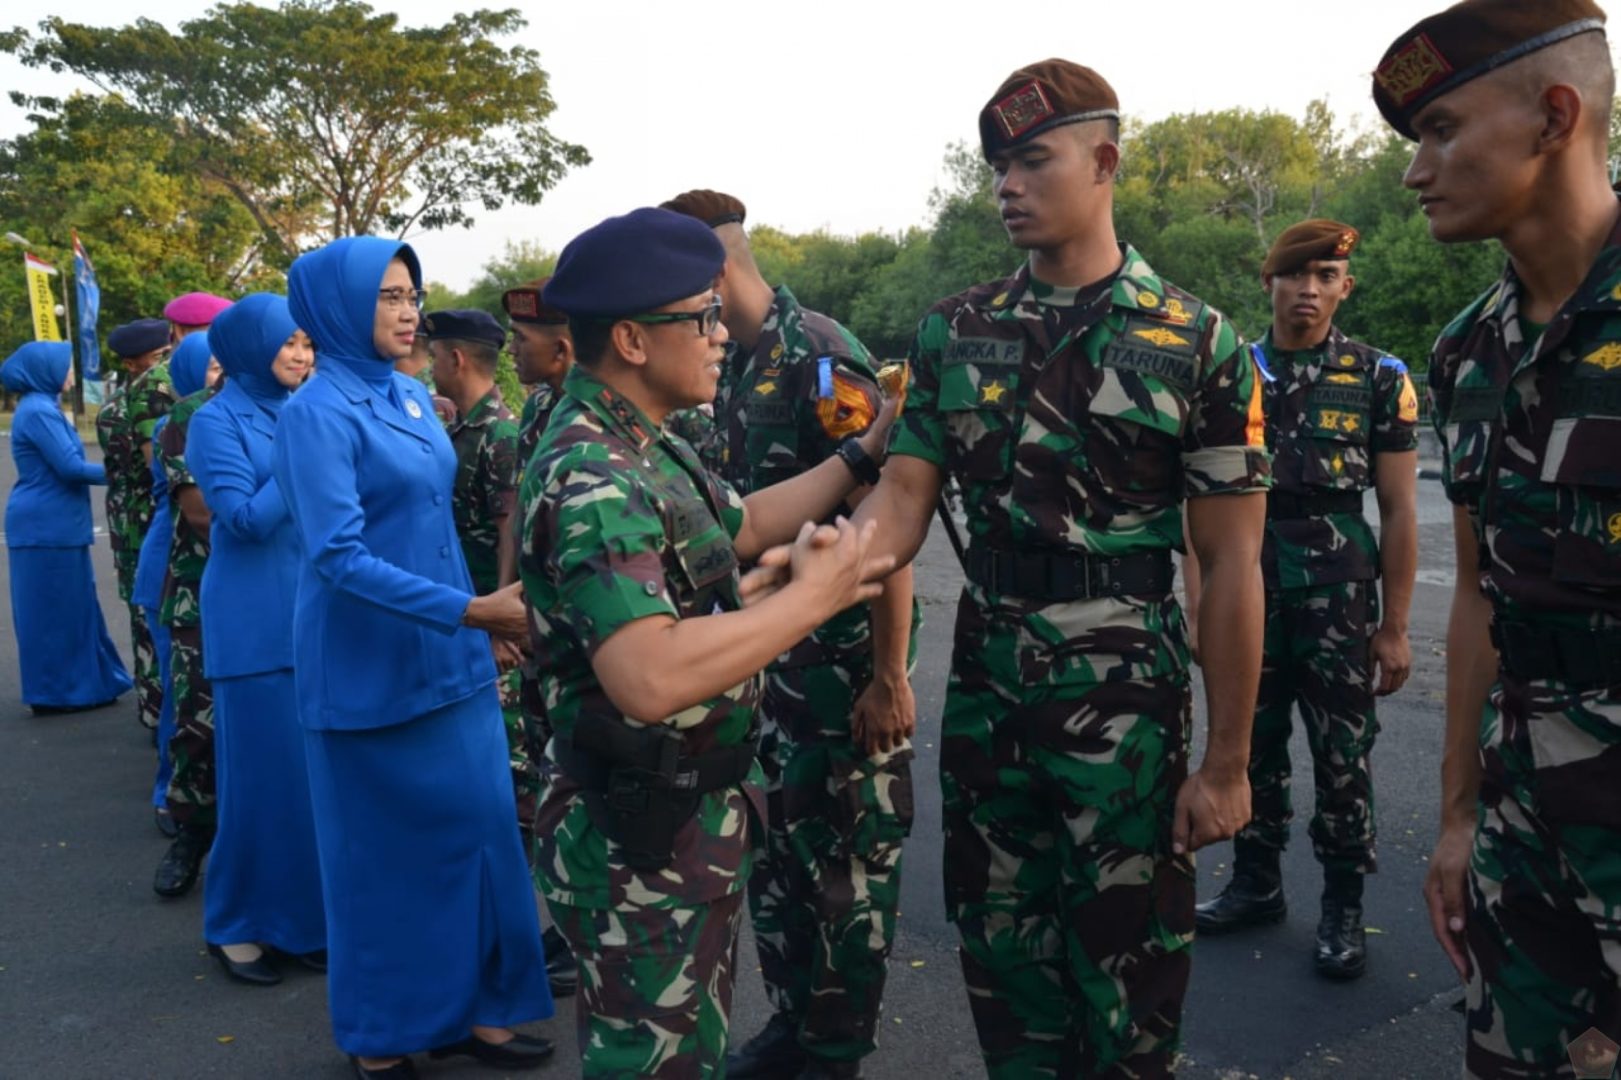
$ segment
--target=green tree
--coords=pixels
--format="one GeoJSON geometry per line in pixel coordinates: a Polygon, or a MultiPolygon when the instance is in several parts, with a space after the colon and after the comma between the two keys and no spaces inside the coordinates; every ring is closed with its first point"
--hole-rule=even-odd
{"type": "MultiPolygon", "coordinates": [[[[169,137],[179,160],[230,193],[257,222],[270,261],[285,267],[305,246],[345,235],[469,225],[474,207],[496,210],[509,201],[534,205],[570,169],[590,161],[584,148],[553,137],[544,126],[555,107],[536,51],[498,42],[527,24],[516,8],[455,14],[441,26],[410,28],[359,0],[289,0],[276,7],[224,2],[173,32],[151,19],[112,29],[47,18],[36,36],[17,28],[0,41],[27,65],[77,73],[105,91],[118,93],[169,137]]],[[[35,106],[48,112],[52,103],[40,98],[35,106]]]]}
{"type": "MultiPolygon", "coordinates": [[[[266,271],[259,257],[259,234],[251,218],[234,199],[193,172],[173,167],[167,137],[115,97],[74,95],[29,118],[34,129],[0,145],[0,228],[25,235],[66,269],[72,230],[77,230],[95,266],[102,293],[100,327],[108,328],[133,319],[157,315],[169,298],[194,289],[233,295],[254,288],[280,288],[280,275],[266,271]]],[[[0,273],[0,339],[9,347],[32,336],[21,273],[0,273]]]]}

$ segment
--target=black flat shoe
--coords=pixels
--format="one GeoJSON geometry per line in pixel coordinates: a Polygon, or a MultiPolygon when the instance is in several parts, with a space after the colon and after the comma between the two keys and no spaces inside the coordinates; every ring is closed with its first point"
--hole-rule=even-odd
{"type": "Polygon", "coordinates": [[[381,1068],[369,1069],[360,1064],[358,1056],[351,1056],[350,1060],[353,1068],[354,1076],[360,1080],[415,1080],[419,1076],[410,1057],[405,1057],[393,1065],[381,1068]]]}
{"type": "Polygon", "coordinates": [[[208,944],[208,953],[219,961],[228,977],[235,981],[254,986],[270,986],[278,984],[282,981],[282,976],[269,961],[268,954],[262,952],[260,957],[252,961],[245,962],[232,960],[219,945],[208,944]]]}
{"type": "Polygon", "coordinates": [[[157,829],[166,837],[172,840],[178,836],[179,828],[172,815],[165,807],[154,807],[154,818],[157,829]]]}
{"type": "Polygon", "coordinates": [[[551,1041],[543,1037],[514,1033],[513,1039],[501,1044],[490,1043],[472,1035],[456,1043],[430,1050],[430,1057],[436,1059],[459,1055],[469,1056],[486,1065],[496,1068],[519,1070],[539,1067],[554,1054],[555,1048],[551,1041]]]}

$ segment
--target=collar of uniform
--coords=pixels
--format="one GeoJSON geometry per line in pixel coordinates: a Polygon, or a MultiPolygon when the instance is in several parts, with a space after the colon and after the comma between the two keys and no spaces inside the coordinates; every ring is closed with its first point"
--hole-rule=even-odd
{"type": "Polygon", "coordinates": [[[659,430],[634,403],[598,379],[582,365],[576,364],[567,372],[563,385],[563,394],[578,401],[601,420],[607,429],[619,435],[632,445],[638,453],[643,452],[658,438],[659,430]]]}
{"type": "MultiPolygon", "coordinates": [[[[1621,311],[1621,217],[1618,218],[1608,238],[1575,294],[1566,307],[1573,311],[1621,311]]],[[[1505,324],[1518,318],[1522,286],[1510,260],[1506,264],[1502,275],[1482,309],[1481,318],[1505,324]]]]}
{"type": "Polygon", "coordinates": [[[495,411],[502,401],[498,385],[493,387],[470,408],[465,416],[459,418],[451,427],[452,431],[484,424],[493,418],[495,411]]]}
{"type": "Polygon", "coordinates": [[[1336,324],[1331,324],[1328,334],[1318,346],[1310,348],[1294,349],[1282,349],[1276,345],[1272,327],[1268,327],[1259,343],[1267,358],[1274,359],[1301,354],[1311,354],[1322,357],[1337,356],[1348,351],[1350,341],[1336,324]]]}

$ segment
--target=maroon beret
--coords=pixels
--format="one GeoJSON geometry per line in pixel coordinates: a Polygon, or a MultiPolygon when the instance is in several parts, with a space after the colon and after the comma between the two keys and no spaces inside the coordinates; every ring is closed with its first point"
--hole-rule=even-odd
{"type": "Polygon", "coordinates": [[[1406,138],[1416,140],[1411,117],[1439,97],[1494,70],[1541,49],[1586,32],[1603,31],[1606,14],[1591,0],[1464,0],[1417,23],[1394,41],[1384,54],[1373,75],[1373,97],[1389,125],[1406,138]]]}
{"type": "Polygon", "coordinates": [[[1057,126],[1094,120],[1119,118],[1119,103],[1114,90],[1103,77],[1091,69],[1063,59],[1049,59],[1020,68],[1005,79],[979,114],[979,129],[983,153],[988,157],[994,152],[1017,145],[1057,126]]]}
{"type": "Polygon", "coordinates": [[[542,289],[550,279],[548,275],[508,290],[503,294],[502,304],[510,322],[543,325],[567,325],[567,314],[544,303],[541,296],[542,289]]]}
{"type": "Polygon", "coordinates": [[[681,194],[661,204],[661,208],[695,218],[712,228],[729,223],[744,224],[746,217],[746,208],[740,200],[728,194],[706,189],[696,189],[681,194]]]}
{"type": "Polygon", "coordinates": [[[171,300],[163,310],[163,315],[169,322],[182,326],[197,327],[208,326],[219,313],[231,305],[232,301],[206,292],[191,292],[171,300]]]}
{"type": "Polygon", "coordinates": [[[1314,260],[1347,260],[1359,240],[1359,233],[1354,227],[1328,219],[1311,219],[1291,226],[1283,231],[1273,243],[1262,266],[1263,276],[1296,271],[1314,260]]]}

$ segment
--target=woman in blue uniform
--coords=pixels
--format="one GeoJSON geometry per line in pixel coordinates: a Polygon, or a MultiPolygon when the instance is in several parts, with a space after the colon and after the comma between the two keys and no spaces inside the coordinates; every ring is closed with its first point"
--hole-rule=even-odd
{"type": "Polygon", "coordinates": [[[213,688],[218,819],[205,892],[204,936],[210,950],[233,979],[254,985],[274,985],[282,980],[263,947],[303,958],[306,965],[324,969],[325,923],[302,731],[297,721],[293,673],[292,624],[300,552],[287,507],[270,469],[278,416],[292,391],[307,375],[312,356],[308,338],[295,325],[284,297],[263,293],[248,295],[215,317],[206,337],[227,378],[224,388],[191,418],[185,459],[211,512],[210,555],[201,583],[204,670],[213,688]]]}
{"type": "MultiPolygon", "coordinates": [[[[176,834],[176,827],[167,809],[166,795],[174,764],[167,748],[175,730],[174,709],[170,667],[171,641],[168,627],[159,619],[163,587],[173,535],[171,502],[168,497],[167,473],[156,454],[149,465],[153,480],[153,515],[139,553],[132,601],[144,611],[159,663],[159,678],[163,697],[155,737],[157,759],[152,798],[155,818],[160,830],[172,839],[176,834]]],[[[170,376],[177,396],[186,396],[205,387],[212,358],[205,335],[191,335],[176,346],[169,361],[170,376]]],[[[158,421],[153,433],[154,443],[167,419],[166,415],[158,421]]]]}
{"type": "Polygon", "coordinates": [[[17,349],[0,368],[0,380],[9,391],[21,394],[13,419],[10,445],[18,477],[6,503],[5,522],[12,606],[23,699],[38,714],[79,711],[109,704],[132,687],[132,680],[108,634],[97,597],[90,554],[93,532],[89,486],[106,484],[103,465],[88,462],[78,433],[60,410],[59,396],[71,386],[71,346],[61,342],[31,342],[17,349]]]}
{"type": "Polygon", "coordinates": [[[413,250],[395,240],[344,238],[297,259],[288,276],[292,316],[315,344],[317,373],[287,404],[278,420],[273,469],[303,548],[294,621],[294,668],[300,720],[304,727],[328,924],[329,998],[336,1038],[362,1077],[416,1076],[408,1053],[464,1054],[509,1070],[537,1065],[553,1052],[549,1040],[513,1033],[509,1025],[552,1015],[537,910],[520,843],[488,630],[520,640],[527,629],[516,588],[475,598],[451,515],[455,455],[422,384],[394,372],[392,362],[410,352],[419,316],[421,271],[413,250]]]}

